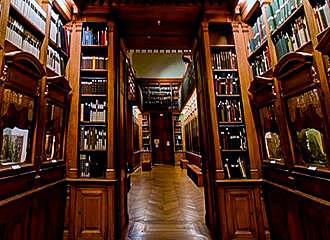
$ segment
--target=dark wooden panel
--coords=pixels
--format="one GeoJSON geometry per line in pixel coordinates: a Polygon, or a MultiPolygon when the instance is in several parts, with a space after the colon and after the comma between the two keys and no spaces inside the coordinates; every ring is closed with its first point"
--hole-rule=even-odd
{"type": "Polygon", "coordinates": [[[319,197],[325,200],[330,201],[330,190],[329,192],[330,186],[330,180],[325,178],[310,175],[297,172],[293,172],[292,175],[295,181],[296,190],[297,189],[303,192],[310,194],[314,196],[319,197]]]}
{"type": "Polygon", "coordinates": [[[257,222],[255,210],[256,207],[254,198],[253,189],[225,189],[226,201],[226,209],[228,229],[229,239],[258,239],[257,228],[257,222]]]}
{"type": "Polygon", "coordinates": [[[64,219],[65,205],[66,191],[64,182],[61,183],[41,191],[33,195],[32,199],[31,214],[31,221],[29,225],[31,226],[29,239],[40,240],[46,239],[49,240],[57,240],[63,238],[63,231],[64,219]]]}
{"type": "Polygon", "coordinates": [[[308,240],[325,240],[330,239],[330,208],[321,207],[320,205],[310,202],[303,202],[301,205],[301,209],[302,219],[304,227],[304,231],[305,239],[308,240]]]}
{"type": "Polygon", "coordinates": [[[189,160],[189,164],[194,164],[200,167],[201,169],[202,167],[202,160],[201,155],[200,155],[186,151],[186,159],[189,160]]]}
{"type": "Polygon", "coordinates": [[[0,208],[0,226],[2,226],[2,232],[0,232],[2,239],[7,240],[24,240],[28,239],[27,237],[29,225],[29,210],[31,203],[31,197],[26,197],[21,199],[20,199],[11,203],[0,208]]]}
{"type": "Polygon", "coordinates": [[[33,172],[23,173],[23,174],[7,177],[0,178],[0,200],[4,199],[31,189],[33,188],[35,174],[34,170],[33,172]]]}
{"type": "Polygon", "coordinates": [[[172,115],[170,111],[165,113],[151,113],[151,117],[152,139],[152,155],[153,163],[173,164],[174,159],[172,157],[173,155],[171,154],[173,146],[171,133],[172,133],[172,115]],[[157,147],[154,141],[155,139],[159,139],[159,143],[157,147]],[[168,146],[167,142],[170,144],[168,146]]]}
{"type": "Polygon", "coordinates": [[[76,209],[76,239],[82,240],[85,239],[101,240],[105,239],[107,218],[106,217],[106,193],[105,189],[95,188],[80,188],[77,190],[76,209]]]}

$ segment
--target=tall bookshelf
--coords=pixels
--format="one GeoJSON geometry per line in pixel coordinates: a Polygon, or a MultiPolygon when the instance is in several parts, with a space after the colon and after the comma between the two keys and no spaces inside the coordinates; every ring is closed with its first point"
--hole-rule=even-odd
{"type": "Polygon", "coordinates": [[[235,50],[235,46],[231,44],[224,44],[211,46],[212,64],[212,68],[214,83],[217,109],[218,123],[220,142],[221,147],[220,151],[226,178],[229,179],[249,178],[249,158],[247,145],[247,141],[240,86],[239,74],[235,50]]]}
{"type": "Polygon", "coordinates": [[[183,150],[183,145],[182,132],[182,128],[181,115],[177,113],[173,113],[173,132],[174,150],[176,152],[182,152],[183,150]]]}
{"type": "Polygon", "coordinates": [[[143,114],[142,115],[142,147],[144,151],[151,151],[151,129],[150,118],[150,114],[145,113],[143,114]]]}
{"type": "Polygon", "coordinates": [[[79,134],[78,159],[79,173],[80,177],[89,178],[103,178],[105,174],[107,155],[107,143],[108,139],[107,132],[107,123],[108,93],[107,89],[108,83],[107,75],[108,50],[107,52],[108,42],[108,33],[106,24],[94,23],[83,23],[82,38],[80,81],[80,103],[79,134]]]}
{"type": "Polygon", "coordinates": [[[174,110],[178,109],[179,103],[179,90],[180,84],[175,82],[167,81],[150,81],[142,84],[143,100],[144,101],[143,105],[145,110],[174,110]]]}

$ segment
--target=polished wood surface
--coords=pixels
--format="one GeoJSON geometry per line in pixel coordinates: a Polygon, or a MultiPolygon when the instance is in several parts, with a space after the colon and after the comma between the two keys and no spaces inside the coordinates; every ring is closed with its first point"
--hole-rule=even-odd
{"type": "Polygon", "coordinates": [[[132,188],[128,195],[129,214],[130,220],[127,232],[122,239],[137,240],[147,239],[158,240],[171,240],[186,239],[193,240],[212,239],[204,223],[205,216],[203,187],[198,188],[186,175],[186,171],[177,166],[159,165],[155,165],[151,172],[146,173],[138,170],[132,175],[132,188]]]}

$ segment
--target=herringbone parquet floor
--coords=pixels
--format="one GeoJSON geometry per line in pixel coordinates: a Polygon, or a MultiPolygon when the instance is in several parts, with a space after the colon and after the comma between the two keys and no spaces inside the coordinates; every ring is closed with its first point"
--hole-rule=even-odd
{"type": "Polygon", "coordinates": [[[199,188],[187,177],[186,172],[179,167],[175,167],[166,165],[153,166],[152,172],[142,172],[139,170],[132,175],[132,187],[128,196],[128,205],[130,221],[125,239],[134,240],[196,240],[211,239],[207,228],[204,223],[205,213],[203,192],[203,188],[199,188]]]}

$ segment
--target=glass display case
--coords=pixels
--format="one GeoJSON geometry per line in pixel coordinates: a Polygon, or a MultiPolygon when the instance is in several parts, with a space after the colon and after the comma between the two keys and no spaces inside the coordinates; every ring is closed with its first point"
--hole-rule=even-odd
{"type": "Polygon", "coordinates": [[[325,113],[326,111],[324,104],[325,100],[323,96],[318,74],[314,68],[314,60],[312,54],[298,52],[288,54],[278,63],[274,71],[274,76],[278,78],[284,106],[286,109],[286,117],[288,126],[295,155],[295,159],[293,163],[296,167],[303,168],[310,168],[314,170],[328,167],[329,147],[329,132],[327,120],[325,113]]]}
{"type": "Polygon", "coordinates": [[[35,151],[35,144],[34,144],[37,115],[37,109],[39,101],[39,97],[40,81],[45,74],[44,68],[34,56],[26,52],[18,51],[7,53],[4,58],[4,63],[1,74],[0,81],[0,168],[20,169],[22,165],[27,164],[34,163],[33,154],[35,151]]]}
{"type": "Polygon", "coordinates": [[[53,102],[49,102],[47,103],[46,112],[46,119],[45,138],[45,142],[44,149],[47,161],[52,160],[62,159],[62,155],[64,130],[64,122],[65,112],[63,108],[52,103],[53,102]]]}
{"type": "Polygon", "coordinates": [[[260,108],[259,110],[259,114],[261,134],[263,149],[262,154],[263,152],[263,159],[267,159],[279,161],[283,161],[281,145],[280,134],[279,130],[278,121],[276,114],[275,104],[273,103],[272,103],[268,105],[260,108]]]}
{"type": "Polygon", "coordinates": [[[325,151],[327,148],[325,138],[326,133],[323,114],[321,108],[319,94],[317,89],[312,89],[296,96],[287,99],[287,105],[291,132],[295,141],[295,150],[299,156],[299,163],[322,165],[327,165],[327,155],[325,151]]]}
{"type": "Polygon", "coordinates": [[[54,77],[48,77],[46,87],[46,95],[45,114],[44,112],[45,120],[45,126],[43,134],[43,140],[44,144],[43,149],[43,162],[54,162],[64,160],[64,139],[66,124],[66,117],[68,109],[67,106],[69,106],[69,93],[71,90],[69,83],[64,76],[58,76],[54,77]]]}
{"type": "Polygon", "coordinates": [[[34,126],[34,112],[35,100],[31,97],[10,89],[6,88],[3,91],[0,115],[0,161],[1,165],[20,163],[31,160],[30,159],[34,126]]]}

